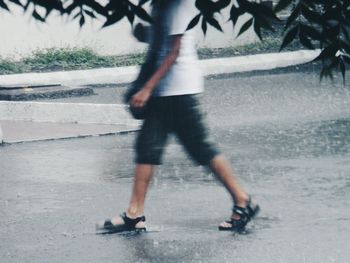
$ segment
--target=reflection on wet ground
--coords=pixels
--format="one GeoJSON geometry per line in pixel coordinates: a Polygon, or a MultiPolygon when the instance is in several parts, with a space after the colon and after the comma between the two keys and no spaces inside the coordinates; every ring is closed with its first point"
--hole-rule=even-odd
{"type": "Polygon", "coordinates": [[[319,83],[317,74],[293,73],[275,74],[208,80],[206,93],[203,99],[213,137],[232,164],[242,184],[257,197],[262,207],[262,212],[243,235],[217,232],[217,224],[228,216],[231,204],[228,196],[206,168],[194,166],[175,139],[171,140],[164,159],[165,164],[157,169],[148,199],[146,216],[150,232],[140,235],[95,235],[94,222],[123,210],[128,202],[132,180],[133,140],[135,134],[11,145],[0,147],[0,256],[6,262],[227,262],[348,262],[350,255],[348,248],[350,229],[350,89],[327,82],[319,83]]]}

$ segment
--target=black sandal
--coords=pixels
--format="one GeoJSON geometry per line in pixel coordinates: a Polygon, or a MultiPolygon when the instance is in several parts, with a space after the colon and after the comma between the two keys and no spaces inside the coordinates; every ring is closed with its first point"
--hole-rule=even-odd
{"type": "Polygon", "coordinates": [[[120,215],[124,222],[124,224],[120,224],[116,225],[112,223],[111,219],[106,219],[104,222],[101,226],[97,225],[96,224],[96,229],[98,230],[102,230],[107,231],[111,233],[118,233],[128,231],[146,231],[146,227],[136,227],[136,225],[140,222],[145,222],[145,216],[143,216],[135,218],[129,218],[125,212],[120,215]]]}
{"type": "Polygon", "coordinates": [[[247,203],[247,206],[245,207],[234,206],[232,212],[240,216],[240,218],[238,219],[231,219],[226,221],[224,221],[232,226],[228,227],[219,226],[219,230],[224,231],[234,231],[239,232],[243,231],[250,220],[252,219],[259,213],[260,209],[259,205],[257,204],[253,207],[252,208],[251,198],[249,195],[249,199],[247,203]]]}

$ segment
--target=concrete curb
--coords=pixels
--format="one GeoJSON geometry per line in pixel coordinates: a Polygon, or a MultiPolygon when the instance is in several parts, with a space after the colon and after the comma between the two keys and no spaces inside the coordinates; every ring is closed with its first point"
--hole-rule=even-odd
{"type": "Polygon", "coordinates": [[[137,126],[140,122],[131,118],[126,106],[117,104],[101,104],[79,103],[63,103],[41,102],[18,102],[0,101],[0,120],[24,121],[41,122],[68,123],[95,124],[115,124],[137,126]]]}
{"type": "Polygon", "coordinates": [[[38,86],[20,86],[12,88],[13,87],[8,87],[0,86],[0,101],[4,100],[5,101],[34,101],[40,99],[53,99],[60,98],[64,97],[89,96],[94,94],[94,90],[90,87],[86,86],[71,86],[55,85],[51,85],[47,86],[43,85],[42,87],[38,86]]]}
{"type": "Polygon", "coordinates": [[[20,83],[24,83],[28,85],[39,85],[43,83],[60,83],[63,85],[72,86],[87,85],[91,84],[120,83],[127,83],[132,81],[136,76],[138,72],[139,68],[138,66],[130,66],[126,67],[108,68],[86,70],[66,71],[57,72],[41,73],[34,73],[16,74],[0,76],[0,85],[11,85],[20,83]]]}
{"type": "Polygon", "coordinates": [[[307,63],[313,60],[320,54],[320,50],[299,50],[301,51],[284,52],[280,53],[260,54],[255,55],[241,56],[230,58],[223,58],[204,60],[200,60],[200,65],[202,69],[205,76],[212,75],[220,74],[241,72],[262,70],[266,70],[278,68],[307,63]]]}
{"type": "MultiPolygon", "coordinates": [[[[28,85],[32,85],[56,83],[60,83],[63,85],[78,85],[99,84],[112,83],[119,84],[128,83],[134,80],[139,70],[139,66],[129,66],[127,67],[107,68],[87,70],[67,71],[61,72],[39,73],[32,73],[5,75],[0,76],[0,85],[13,85],[21,83],[28,85]]],[[[254,55],[200,60],[199,64],[205,76],[211,75],[249,71],[271,69],[306,63],[311,61],[320,54],[320,50],[310,51],[312,50],[302,50],[298,51],[254,55]]]]}

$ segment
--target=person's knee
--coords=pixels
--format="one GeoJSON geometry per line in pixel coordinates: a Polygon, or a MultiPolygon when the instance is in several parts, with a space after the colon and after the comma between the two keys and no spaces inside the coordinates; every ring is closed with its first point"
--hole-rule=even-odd
{"type": "Polygon", "coordinates": [[[210,166],[211,161],[217,156],[219,155],[219,151],[216,148],[209,144],[205,144],[197,147],[190,147],[187,149],[190,155],[198,164],[206,166],[210,166]]]}
{"type": "Polygon", "coordinates": [[[138,137],[135,147],[136,149],[136,158],[135,162],[138,164],[146,164],[157,165],[161,164],[162,160],[162,156],[164,151],[165,145],[165,139],[160,137],[154,136],[149,136],[151,137],[147,138],[138,137]]]}
{"type": "Polygon", "coordinates": [[[141,164],[148,165],[160,165],[162,162],[162,153],[158,152],[146,151],[148,152],[139,153],[141,152],[137,153],[137,154],[135,162],[138,164],[143,165],[141,164]]]}

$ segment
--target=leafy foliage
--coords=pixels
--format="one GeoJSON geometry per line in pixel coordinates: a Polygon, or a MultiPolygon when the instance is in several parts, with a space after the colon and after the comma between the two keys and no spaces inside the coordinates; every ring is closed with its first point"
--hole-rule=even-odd
{"type": "MultiPolygon", "coordinates": [[[[252,27],[259,38],[263,40],[263,32],[267,30],[273,30],[271,23],[279,20],[278,15],[280,11],[290,10],[289,16],[285,22],[285,32],[280,50],[285,48],[293,42],[298,41],[305,47],[309,49],[321,48],[322,52],[316,60],[322,61],[324,66],[320,77],[331,76],[334,69],[339,69],[345,79],[345,70],[350,62],[350,0],[279,0],[274,8],[266,5],[264,1],[254,0],[195,0],[195,5],[199,12],[189,24],[188,29],[192,28],[200,24],[205,35],[208,25],[222,31],[222,28],[216,17],[225,8],[229,8],[229,21],[235,26],[242,15],[249,14],[250,18],[241,26],[238,35],[242,34],[252,27]]],[[[53,10],[63,15],[67,15],[77,20],[80,26],[84,25],[87,17],[93,19],[104,18],[103,27],[111,26],[126,17],[132,25],[136,17],[152,24],[152,17],[145,11],[144,4],[154,4],[159,1],[166,0],[140,0],[135,4],[136,0],[106,0],[103,5],[99,0],[0,0],[0,10],[10,11],[10,5],[20,6],[26,11],[32,10],[32,18],[44,23],[53,10]],[[47,10],[44,14],[38,11],[43,9],[47,10]]]]}

